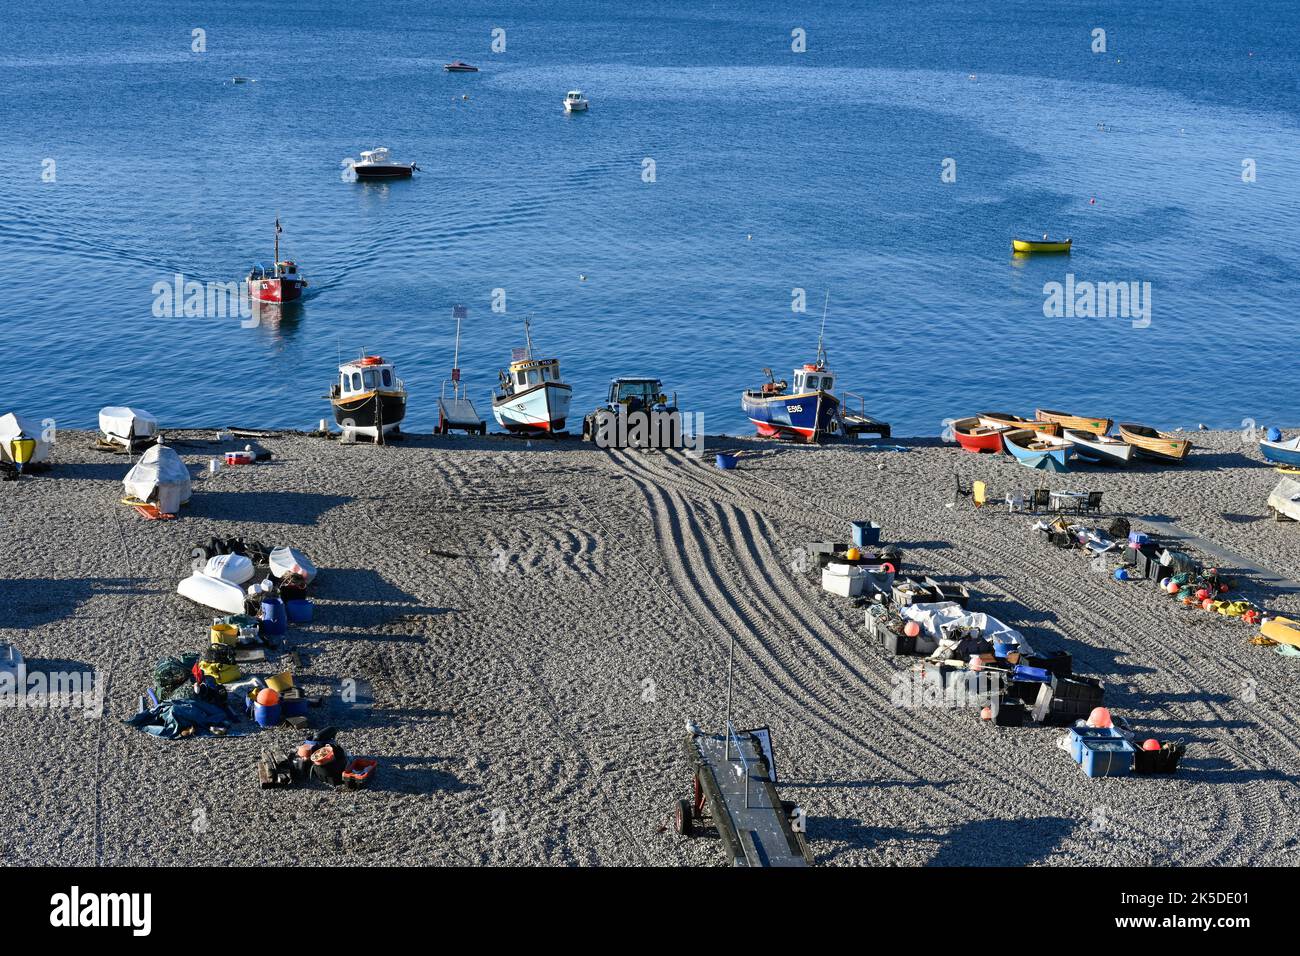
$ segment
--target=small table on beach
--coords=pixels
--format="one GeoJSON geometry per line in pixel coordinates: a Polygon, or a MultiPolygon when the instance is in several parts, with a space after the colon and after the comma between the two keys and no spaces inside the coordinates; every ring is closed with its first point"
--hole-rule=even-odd
{"type": "Polygon", "coordinates": [[[1050,491],[1051,508],[1058,512],[1069,510],[1078,512],[1088,497],[1087,492],[1061,491],[1050,491]]]}

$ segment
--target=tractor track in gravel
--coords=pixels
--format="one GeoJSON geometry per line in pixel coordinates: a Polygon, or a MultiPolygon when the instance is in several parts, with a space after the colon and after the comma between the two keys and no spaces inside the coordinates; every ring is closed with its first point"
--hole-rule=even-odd
{"type": "MultiPolygon", "coordinates": [[[[897,740],[921,743],[925,753],[977,771],[983,780],[992,780],[1023,794],[1026,780],[1006,764],[1006,755],[993,738],[967,738],[959,751],[946,741],[952,727],[921,710],[900,718],[888,694],[881,691],[850,662],[862,649],[841,639],[842,622],[830,623],[803,598],[791,581],[765,570],[769,562],[752,558],[758,546],[768,547],[759,516],[728,503],[731,514],[714,500],[713,513],[738,563],[738,570],[756,594],[779,591],[784,599],[814,610],[814,620],[798,617],[786,604],[755,599],[752,604],[781,609],[776,615],[752,610],[738,616],[739,626],[754,632],[771,660],[771,667],[760,666],[766,679],[775,682],[805,715],[819,706],[833,716],[842,746],[847,745],[852,753],[867,752],[886,762],[867,741],[883,721],[898,731],[897,740]],[[815,691],[799,676],[811,669],[781,637],[768,640],[760,634],[758,617],[768,617],[777,631],[808,635],[803,641],[816,663],[815,691]],[[856,713],[861,708],[872,715],[869,727],[856,713]],[[775,666],[785,677],[786,684],[771,670],[775,666]],[[784,628],[776,617],[785,617],[784,628]]],[[[708,572],[703,583],[713,591],[714,602],[738,611],[736,589],[717,555],[693,542],[686,532],[700,530],[693,507],[677,492],[648,487],[656,480],[652,468],[645,479],[632,478],[646,496],[656,525],[669,531],[667,537],[687,559],[708,572]]],[[[1030,781],[1034,791],[1028,795],[1045,810],[1059,813],[1063,805],[1080,807],[1082,820],[1095,808],[1095,804],[1043,781],[1030,781]]],[[[987,804],[964,802],[940,791],[944,798],[952,798],[964,812],[988,810],[987,804]]],[[[692,604],[691,582],[676,576],[675,585],[692,604]]],[[[1124,822],[1130,830],[1154,839],[1136,819],[1124,822]]],[[[916,777],[896,764],[891,769],[916,777]]],[[[980,796],[992,796],[985,787],[980,796]]]]}
{"type": "MultiPolygon", "coordinates": [[[[1245,803],[1254,814],[1267,816],[1267,820],[1246,820],[1241,801],[1222,799],[1214,789],[1210,791],[1224,825],[1215,828],[1219,838],[1211,846],[1203,848],[1193,862],[1222,860],[1229,846],[1239,851],[1243,835],[1247,830],[1262,835],[1270,833],[1275,817],[1272,811],[1272,795],[1261,793],[1265,786],[1261,779],[1247,779],[1242,783],[1249,796],[1245,803]]],[[[623,465],[634,464],[656,480],[662,479],[681,493],[704,494],[719,508],[719,502],[725,502],[743,515],[755,498],[741,496],[732,488],[723,486],[706,473],[697,473],[686,479],[672,477],[670,467],[676,465],[690,473],[690,463],[676,461],[667,456],[662,460],[667,467],[658,467],[645,457],[621,456],[623,465]]],[[[833,658],[835,666],[841,668],[840,683],[845,681],[843,669],[848,668],[848,681],[856,681],[858,691],[878,692],[847,662],[837,629],[819,615],[820,626],[812,629],[814,637],[833,658]]],[[[1160,664],[1166,671],[1196,692],[1199,679],[1203,688],[1211,676],[1198,659],[1171,651],[1160,664]]],[[[1127,633],[1124,623],[1098,599],[1077,587],[1066,587],[1067,598],[1094,614],[1119,636],[1127,633]]],[[[965,535],[955,536],[951,527],[943,527],[942,531],[969,551],[986,553],[1016,566],[1037,570],[1011,551],[970,541],[965,535]]],[[[782,512],[794,512],[823,521],[826,513],[842,517],[834,508],[809,509],[808,503],[821,504],[817,498],[777,489],[782,492],[780,499],[798,498],[798,505],[793,507],[785,500],[779,501],[782,512]]],[[[1215,739],[1213,744],[1255,772],[1268,773],[1267,765],[1221,740],[1215,739]]],[[[781,589],[787,598],[792,597],[811,607],[806,598],[781,576],[763,575],[769,586],[781,589]]],[[[972,566],[946,555],[934,554],[937,563],[947,564],[978,578],[980,573],[972,566]]],[[[1270,736],[1293,755],[1297,749],[1282,729],[1269,727],[1270,736]]],[[[746,554],[758,541],[751,528],[744,542],[733,542],[735,554],[746,554]]],[[[1201,704],[1214,720],[1231,719],[1209,700],[1201,704]]],[[[1073,795],[1057,791],[1049,791],[1048,800],[1078,802],[1073,795]]],[[[1160,703],[1153,703],[1154,707],[1175,719],[1188,717],[1160,703]]],[[[1151,645],[1126,641],[1129,650],[1151,653],[1151,645]]],[[[1008,598],[1030,607],[1017,593],[1002,587],[1008,598]]],[[[752,582],[754,572],[763,573],[759,565],[747,572],[752,582]]],[[[959,758],[970,764],[970,754],[964,750],[959,758]]],[[[932,518],[926,524],[937,524],[932,518]]],[[[1078,640],[1080,636],[1068,634],[1078,640]]]]}

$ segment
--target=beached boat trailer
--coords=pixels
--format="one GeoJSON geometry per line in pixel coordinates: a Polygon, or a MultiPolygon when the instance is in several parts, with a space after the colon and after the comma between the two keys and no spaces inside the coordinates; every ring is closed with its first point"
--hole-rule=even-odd
{"type": "Polygon", "coordinates": [[[765,728],[737,732],[728,721],[726,734],[708,735],[689,722],[685,749],[694,769],[692,798],[679,800],[675,812],[675,830],[683,836],[693,836],[699,823],[707,819],[716,827],[730,863],[738,867],[803,867],[813,862],[803,829],[804,812],[792,803],[783,803],[777,794],[769,730],[765,728]]]}
{"type": "Polygon", "coordinates": [[[844,393],[846,401],[841,404],[841,418],[844,431],[847,437],[855,438],[859,435],[875,435],[881,438],[891,438],[891,426],[865,413],[865,397],[848,392],[844,393]],[[858,410],[854,411],[848,407],[847,399],[856,399],[859,404],[858,410]]]}

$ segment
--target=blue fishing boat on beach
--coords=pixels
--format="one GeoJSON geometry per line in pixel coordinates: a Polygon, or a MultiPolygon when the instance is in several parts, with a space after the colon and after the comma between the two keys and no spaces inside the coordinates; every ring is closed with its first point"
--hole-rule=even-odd
{"type": "Polygon", "coordinates": [[[1018,462],[1026,467],[1048,471],[1062,472],[1068,470],[1068,461],[1074,454],[1073,444],[1065,439],[1031,429],[1014,429],[1003,434],[1004,447],[1018,462]]]}
{"type": "Polygon", "coordinates": [[[776,381],[770,369],[763,369],[769,379],[757,389],[746,389],[742,395],[742,407],[760,436],[786,438],[813,444],[826,435],[839,433],[841,429],[841,412],[839,400],[831,391],[834,384],[834,374],[827,369],[825,352],[819,348],[818,360],[793,370],[792,382],[776,381]]]}
{"type": "Polygon", "coordinates": [[[1300,435],[1287,440],[1261,440],[1260,449],[1265,459],[1273,463],[1293,468],[1300,468],[1300,435]]]}
{"type": "Polygon", "coordinates": [[[824,307],[816,360],[793,370],[791,381],[777,381],[769,367],[763,370],[768,380],[756,389],[746,389],[742,394],[742,408],[761,436],[783,438],[814,444],[827,436],[855,437],[862,434],[873,434],[888,438],[891,433],[889,425],[866,414],[864,407],[856,411],[848,410],[834,393],[835,375],[828,369],[824,338],[826,311],[824,307]]]}

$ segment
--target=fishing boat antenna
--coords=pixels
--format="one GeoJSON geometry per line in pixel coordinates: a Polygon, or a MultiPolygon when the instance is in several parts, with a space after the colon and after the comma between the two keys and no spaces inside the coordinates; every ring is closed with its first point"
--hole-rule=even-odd
{"type": "Polygon", "coordinates": [[[531,312],[525,318],[524,322],[525,326],[526,346],[526,356],[527,360],[531,361],[533,356],[532,353],[532,348],[530,327],[531,323],[531,312]]]}
{"type": "Polygon", "coordinates": [[[821,328],[819,332],[819,337],[817,353],[817,362],[819,368],[824,368],[827,362],[827,358],[824,346],[824,335],[825,323],[827,315],[829,298],[829,291],[827,290],[824,302],[823,316],[821,322],[821,328]]]}

